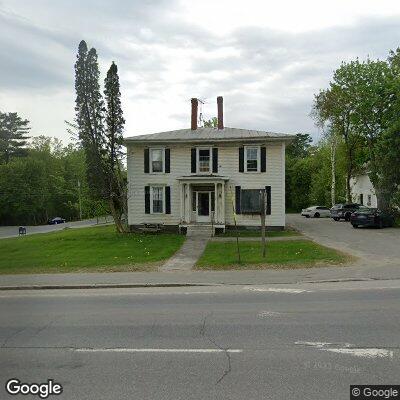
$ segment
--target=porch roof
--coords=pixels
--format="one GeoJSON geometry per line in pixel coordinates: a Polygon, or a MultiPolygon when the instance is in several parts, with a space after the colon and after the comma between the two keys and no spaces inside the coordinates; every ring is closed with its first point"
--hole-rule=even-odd
{"type": "Polygon", "coordinates": [[[194,175],[182,176],[175,178],[180,181],[195,182],[215,182],[228,181],[229,177],[218,175],[204,175],[196,174],[198,175],[194,175]]]}

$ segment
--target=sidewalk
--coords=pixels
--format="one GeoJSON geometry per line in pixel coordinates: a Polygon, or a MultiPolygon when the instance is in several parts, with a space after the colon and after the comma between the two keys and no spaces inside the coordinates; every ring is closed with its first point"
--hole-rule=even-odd
{"type": "Polygon", "coordinates": [[[0,290],[11,289],[29,289],[78,288],[115,287],[167,286],[192,285],[258,285],[278,283],[299,283],[329,281],[374,280],[383,280],[400,279],[400,265],[392,264],[369,266],[358,265],[346,267],[330,267],[284,270],[221,271],[191,271],[157,272],[130,272],[96,273],[43,274],[21,275],[0,275],[0,290]]]}

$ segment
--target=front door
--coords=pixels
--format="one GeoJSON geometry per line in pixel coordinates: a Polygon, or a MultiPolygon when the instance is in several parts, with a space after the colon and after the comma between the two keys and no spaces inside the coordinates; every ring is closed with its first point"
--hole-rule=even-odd
{"type": "Polygon", "coordinates": [[[211,203],[210,194],[212,192],[197,192],[197,222],[209,222],[211,221],[210,214],[210,201],[211,203]]]}

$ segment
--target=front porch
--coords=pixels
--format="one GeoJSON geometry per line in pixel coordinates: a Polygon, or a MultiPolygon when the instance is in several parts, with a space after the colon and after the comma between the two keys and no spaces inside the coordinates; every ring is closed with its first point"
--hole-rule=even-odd
{"type": "Polygon", "coordinates": [[[180,185],[180,228],[188,228],[192,229],[197,226],[201,229],[209,225],[214,234],[215,228],[225,229],[225,189],[228,178],[220,176],[201,176],[197,175],[178,178],[180,185]]]}

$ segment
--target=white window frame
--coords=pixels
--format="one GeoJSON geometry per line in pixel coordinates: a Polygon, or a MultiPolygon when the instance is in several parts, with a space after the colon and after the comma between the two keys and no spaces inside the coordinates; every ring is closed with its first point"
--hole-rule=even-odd
{"type": "Polygon", "coordinates": [[[213,156],[212,147],[197,147],[196,150],[196,170],[197,174],[205,175],[209,175],[212,174],[213,156]],[[209,171],[205,172],[206,171],[200,171],[200,153],[199,155],[200,150],[209,150],[210,157],[209,158],[209,171]]]}
{"type": "Polygon", "coordinates": [[[150,186],[150,213],[153,214],[165,214],[165,210],[166,206],[165,201],[165,186],[161,185],[154,185],[150,186]],[[158,188],[162,189],[162,212],[155,212],[153,208],[154,206],[153,200],[154,198],[154,188],[158,188]]]}
{"type": "Polygon", "coordinates": [[[150,162],[149,170],[151,174],[164,174],[165,172],[165,148],[161,147],[153,147],[149,148],[149,164],[150,162]],[[161,150],[162,156],[162,171],[153,171],[153,167],[152,152],[155,150],[161,150]]]}
{"type": "Polygon", "coordinates": [[[249,173],[260,173],[261,169],[261,157],[260,152],[261,154],[260,146],[248,145],[246,146],[244,146],[244,172],[249,173]],[[257,171],[248,171],[247,168],[247,150],[251,148],[252,149],[257,149],[257,171]]]}

